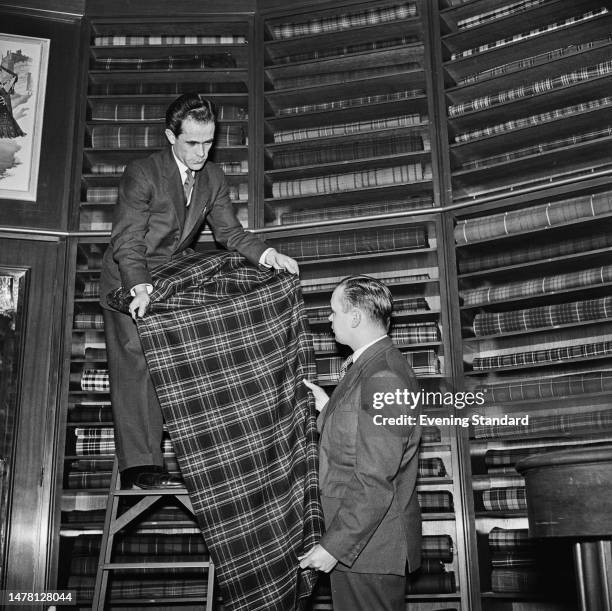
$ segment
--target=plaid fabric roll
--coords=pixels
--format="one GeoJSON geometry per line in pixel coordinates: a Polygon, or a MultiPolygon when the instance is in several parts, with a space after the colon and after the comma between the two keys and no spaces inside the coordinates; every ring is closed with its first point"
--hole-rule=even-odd
{"type": "Polygon", "coordinates": [[[86,191],[86,201],[90,203],[115,203],[117,200],[119,191],[118,187],[89,187],[86,191]]]}
{"type": "Polygon", "coordinates": [[[408,210],[427,208],[434,206],[432,199],[405,199],[407,200],[380,202],[375,202],[308,210],[300,210],[285,212],[282,213],[280,219],[282,224],[299,224],[345,218],[381,215],[402,212],[408,210]]]}
{"type": "Polygon", "coordinates": [[[595,299],[550,305],[513,311],[489,313],[479,313],[474,317],[473,328],[474,335],[478,337],[490,335],[555,327],[561,325],[606,319],[612,316],[612,297],[603,297],[595,299]]]}
{"type": "Polygon", "coordinates": [[[488,546],[492,552],[521,552],[533,550],[534,545],[534,540],[529,538],[528,529],[504,529],[499,527],[495,527],[488,533],[488,546]]]}
{"type": "Polygon", "coordinates": [[[456,586],[455,575],[453,571],[436,574],[419,573],[415,576],[407,578],[406,586],[406,594],[412,595],[429,594],[448,594],[456,592],[456,586]]]}
{"type": "Polygon", "coordinates": [[[435,426],[425,426],[422,428],[421,443],[436,443],[441,441],[441,432],[439,428],[435,426]]]}
{"type": "Polygon", "coordinates": [[[344,109],[352,107],[396,101],[407,100],[416,97],[425,95],[425,89],[413,89],[411,90],[401,91],[383,94],[367,95],[354,98],[321,102],[288,107],[279,108],[276,112],[276,116],[287,116],[315,112],[344,109]]]}
{"type": "MultiPolygon", "coordinates": [[[[412,297],[410,298],[401,298],[393,300],[393,313],[400,313],[413,312],[423,310],[430,310],[427,301],[422,297],[412,297]]],[[[308,317],[313,320],[324,319],[328,319],[331,312],[330,306],[307,307],[306,309],[308,317]]],[[[428,327],[430,325],[435,323],[424,323],[424,326],[428,327]]]]}
{"type": "MultiPolygon", "coordinates": [[[[122,148],[160,148],[166,145],[166,139],[162,127],[158,125],[152,126],[129,125],[115,126],[105,126],[92,126],[91,131],[91,147],[95,149],[122,148]]],[[[215,146],[220,147],[235,146],[242,145],[244,141],[244,134],[241,125],[219,125],[216,130],[215,137],[215,146]]]]}
{"type": "Polygon", "coordinates": [[[82,437],[76,439],[75,448],[75,455],[79,456],[102,455],[115,455],[115,444],[114,439],[106,438],[88,438],[82,437]]]}
{"type": "Polygon", "coordinates": [[[398,184],[404,184],[422,180],[427,177],[427,171],[420,163],[377,169],[300,179],[279,181],[274,182],[272,191],[275,198],[294,197],[355,190],[398,184]]]}
{"type": "Polygon", "coordinates": [[[93,39],[93,46],[162,46],[175,45],[179,46],[186,45],[205,45],[244,44],[248,41],[245,36],[241,35],[206,36],[180,35],[152,35],[107,35],[95,36],[93,39]]]}
{"type": "Polygon", "coordinates": [[[484,24],[490,21],[500,19],[507,16],[519,14],[544,3],[549,0],[523,0],[515,2],[457,21],[457,29],[460,30],[476,27],[484,24]]]}
{"type": "Polygon", "coordinates": [[[429,458],[419,458],[418,465],[418,477],[444,477],[447,473],[442,459],[438,457],[433,457],[429,458]]]}
{"type": "Polygon", "coordinates": [[[113,464],[114,459],[110,458],[97,458],[91,459],[80,459],[70,462],[70,472],[112,472],[113,464]]]}
{"type": "Polygon", "coordinates": [[[399,344],[418,344],[436,342],[440,340],[440,332],[437,323],[432,323],[422,322],[420,323],[394,324],[391,329],[390,336],[394,343],[399,344]]]}
{"type": "Polygon", "coordinates": [[[533,29],[529,31],[512,35],[508,37],[485,43],[479,46],[452,53],[451,60],[456,60],[468,57],[494,49],[502,47],[525,40],[544,35],[551,32],[595,19],[608,13],[608,9],[603,7],[593,11],[585,12],[578,16],[568,18],[539,27],[533,29]]]}
{"type": "Polygon", "coordinates": [[[598,286],[612,281],[612,264],[568,273],[542,277],[531,280],[511,282],[503,285],[485,287],[462,291],[461,295],[464,305],[479,305],[522,297],[528,297],[553,293],[573,288],[598,286]]]}
{"type": "Polygon", "coordinates": [[[516,567],[524,567],[536,565],[536,559],[533,555],[517,554],[513,553],[499,554],[499,553],[491,556],[491,564],[493,568],[516,567]]]}
{"type": "Polygon", "coordinates": [[[514,119],[498,124],[470,131],[457,134],[455,137],[455,143],[464,143],[481,138],[530,127],[578,114],[601,107],[608,106],[612,103],[612,97],[603,97],[578,104],[567,106],[542,113],[532,115],[525,117],[514,119]]]}
{"type": "Polygon", "coordinates": [[[424,535],[422,538],[421,557],[424,559],[435,560],[439,560],[446,563],[452,562],[454,550],[453,543],[450,535],[424,535]]]}
{"type": "Polygon", "coordinates": [[[468,273],[495,268],[521,264],[527,262],[548,259],[612,247],[612,233],[595,233],[589,236],[564,239],[550,243],[532,243],[524,244],[519,248],[501,251],[497,249],[491,253],[480,253],[464,256],[462,252],[458,259],[458,266],[461,273],[468,273]]]}
{"type": "Polygon", "coordinates": [[[236,162],[221,162],[217,163],[224,173],[229,174],[244,174],[248,173],[248,160],[244,160],[236,162]]]}
{"type": "Polygon", "coordinates": [[[354,28],[362,27],[404,19],[417,15],[417,6],[412,3],[402,3],[393,6],[369,9],[364,11],[345,13],[323,17],[315,17],[303,22],[287,22],[272,25],[273,38],[280,39],[334,32],[354,28]]]}
{"type": "Polygon", "coordinates": [[[91,360],[106,361],[107,357],[107,353],[105,348],[99,348],[87,347],[85,350],[85,356],[84,354],[86,360],[91,360]]]}
{"type": "Polygon", "coordinates": [[[114,439],[114,427],[111,426],[107,427],[74,427],[74,434],[77,438],[104,439],[114,439]]]}
{"type": "Polygon", "coordinates": [[[480,496],[485,511],[524,511],[527,509],[526,496],[526,490],[523,486],[518,488],[495,488],[481,491],[474,496],[480,496]]]}
{"type": "Polygon", "coordinates": [[[422,123],[427,120],[419,114],[411,114],[392,117],[388,117],[377,119],[371,119],[337,124],[285,130],[279,130],[274,133],[274,141],[278,143],[289,142],[311,139],[316,139],[334,136],[343,136],[371,132],[376,132],[383,129],[398,128],[405,127],[422,123]]]}
{"type": "MultiPolygon", "coordinates": [[[[189,253],[155,269],[150,313],[138,321],[138,331],[152,378],[195,513],[216,566],[219,584],[225,603],[236,611],[261,609],[282,611],[296,604],[297,599],[310,597],[315,575],[310,571],[295,573],[295,558],[317,542],[324,526],[318,498],[316,421],[312,401],[300,380],[314,376],[314,361],[297,276],[253,268],[238,254],[225,252],[216,254],[189,253]]],[[[110,299],[124,311],[132,297],[117,290],[110,299]]]]}
{"type": "Polygon", "coordinates": [[[424,150],[424,142],[421,135],[397,135],[393,134],[385,138],[373,138],[369,140],[361,140],[312,149],[294,149],[286,151],[279,151],[274,154],[273,162],[275,169],[309,165],[315,165],[355,159],[393,155],[424,150]]]}
{"type": "Polygon", "coordinates": [[[440,512],[445,513],[453,511],[453,501],[452,494],[448,491],[418,491],[418,500],[420,507],[422,513],[436,513],[440,512]]]}
{"type": "Polygon", "coordinates": [[[109,489],[111,478],[111,472],[93,472],[89,473],[85,472],[73,472],[68,474],[66,485],[67,489],[93,489],[100,488],[109,489]]]}
{"type": "Polygon", "coordinates": [[[222,82],[218,83],[198,82],[180,82],[170,83],[161,81],[147,82],[137,79],[127,82],[112,82],[90,83],[88,90],[89,95],[99,95],[103,96],[120,95],[180,95],[186,91],[196,91],[203,94],[220,93],[238,93],[247,94],[246,84],[242,82],[222,82]]]}
{"type": "Polygon", "coordinates": [[[532,569],[508,569],[494,568],[491,572],[491,588],[493,592],[506,593],[524,593],[539,592],[541,585],[541,578],[539,574],[532,569]]]}
{"type": "MultiPolygon", "coordinates": [[[[205,542],[201,534],[184,533],[186,534],[133,534],[117,536],[115,540],[115,554],[122,555],[140,557],[147,555],[158,556],[191,555],[203,555],[208,552],[205,542]]],[[[95,534],[84,534],[76,537],[72,546],[72,555],[77,556],[95,555],[99,553],[101,541],[101,535],[95,534]]]]}
{"type": "Polygon", "coordinates": [[[104,323],[102,314],[81,313],[77,313],[74,317],[74,329],[104,329],[104,323]]]}
{"type": "Polygon", "coordinates": [[[512,488],[525,487],[525,478],[515,473],[516,474],[476,476],[474,476],[472,480],[472,490],[477,492],[494,489],[507,489],[512,488]]]}
{"type": "MultiPolygon", "coordinates": [[[[130,579],[114,575],[109,584],[109,599],[124,599],[190,597],[205,597],[207,590],[207,578],[164,579],[163,581],[158,578],[144,579],[143,577],[130,579]]],[[[69,577],[66,587],[77,592],[77,599],[92,599],[94,591],[95,576],[78,576],[74,575],[69,577]]]]}
{"type": "Polygon", "coordinates": [[[274,248],[298,260],[306,259],[344,256],[352,254],[416,248],[425,248],[427,244],[427,235],[425,226],[416,225],[399,227],[379,228],[373,231],[355,231],[338,234],[320,234],[316,237],[306,236],[274,241],[274,248]]]}
{"type": "Polygon", "coordinates": [[[475,357],[473,363],[473,370],[483,370],[506,367],[512,367],[545,363],[549,363],[607,355],[612,354],[612,341],[605,341],[586,344],[573,345],[554,348],[485,357],[475,357]]]}
{"type": "MultiPolygon", "coordinates": [[[[126,575],[159,575],[163,580],[163,574],[173,575],[180,574],[187,576],[202,576],[203,569],[198,567],[175,567],[169,566],[162,569],[142,568],[135,568],[140,564],[149,562],[153,563],[161,561],[158,556],[150,555],[143,556],[136,560],[134,556],[122,555],[114,558],[112,562],[121,563],[134,563],[136,567],[125,571],[113,571],[113,574],[126,575]]],[[[92,556],[72,556],[70,563],[70,575],[96,575],[99,560],[97,556],[92,556]]],[[[173,557],[173,561],[178,562],[202,562],[208,559],[206,555],[192,555],[182,554],[173,557]]]]}
{"type": "Polygon", "coordinates": [[[81,382],[81,390],[88,392],[108,392],[110,388],[108,369],[85,369],[82,371],[81,382]]]}
{"type": "Polygon", "coordinates": [[[422,68],[422,64],[418,62],[407,62],[400,64],[392,64],[386,63],[382,65],[364,68],[312,74],[305,74],[289,77],[280,77],[274,80],[274,89],[279,90],[297,88],[302,88],[320,85],[339,83],[344,83],[389,74],[400,74],[406,72],[418,70],[422,68]]]}
{"type": "MultiPolygon", "coordinates": [[[[401,271],[399,272],[368,272],[369,276],[380,279],[386,284],[400,284],[410,282],[431,279],[430,273],[422,273],[408,274],[405,272],[401,271]]],[[[321,291],[326,290],[333,290],[336,286],[345,276],[335,276],[333,277],[327,277],[308,279],[301,278],[300,282],[304,293],[321,291]]]]}
{"type": "Polygon", "coordinates": [[[600,129],[540,143],[483,158],[473,160],[463,163],[459,168],[463,170],[469,170],[487,167],[507,162],[529,156],[536,155],[574,145],[587,142],[591,142],[599,139],[608,137],[612,135],[612,127],[608,126],[600,129]]]}
{"type": "MultiPolygon", "coordinates": [[[[305,52],[283,56],[279,56],[274,58],[275,63],[291,63],[304,62],[314,60],[319,60],[331,57],[338,57],[350,54],[374,51],[391,47],[416,44],[420,42],[418,36],[410,35],[406,35],[389,39],[370,41],[362,43],[340,46],[329,48],[316,49],[305,52]]],[[[422,43],[415,47],[415,52],[423,51],[422,43]]]]}
{"type": "Polygon", "coordinates": [[[546,452],[548,448],[538,447],[527,447],[529,448],[487,450],[484,457],[485,464],[489,466],[507,465],[514,466],[517,462],[526,457],[535,454],[546,452]]]}
{"type": "Polygon", "coordinates": [[[248,183],[241,183],[238,185],[228,185],[228,195],[231,201],[248,201],[248,183]]]}
{"type": "Polygon", "coordinates": [[[612,212],[612,192],[608,191],[591,195],[581,196],[573,198],[487,216],[462,220],[456,225],[454,232],[456,244],[466,244],[476,241],[509,235],[517,233],[562,225],[574,220],[592,218],[612,212]]]}
{"type": "Polygon", "coordinates": [[[91,173],[96,174],[122,174],[126,167],[125,163],[116,164],[110,163],[94,163],[91,168],[91,173]]]}
{"type": "Polygon", "coordinates": [[[149,58],[141,57],[96,57],[92,60],[91,68],[95,70],[163,70],[236,68],[237,64],[233,56],[229,53],[222,54],[192,55],[170,55],[166,57],[149,58]]]}
{"type": "MultiPolygon", "coordinates": [[[[529,424],[525,425],[474,425],[473,434],[476,439],[492,439],[513,436],[543,436],[571,434],[575,435],[603,430],[608,430],[612,428],[612,414],[610,409],[599,411],[594,411],[578,414],[564,414],[541,416],[530,415],[529,424]]],[[[576,390],[573,394],[578,395],[594,391],[588,390],[581,391],[576,390]]],[[[612,382],[607,390],[612,389],[612,382]]]]}
{"type": "MultiPolygon", "coordinates": [[[[145,103],[147,104],[125,103],[115,103],[103,101],[91,100],[91,116],[92,120],[128,121],[148,121],[165,120],[166,109],[168,107],[164,104],[145,103]]],[[[243,120],[247,118],[247,110],[237,105],[223,104],[215,107],[215,113],[218,120],[243,120]]]]}
{"type": "Polygon", "coordinates": [[[99,297],[99,287],[100,285],[99,280],[84,280],[75,288],[77,289],[75,292],[77,297],[84,298],[95,298],[99,297]]]}

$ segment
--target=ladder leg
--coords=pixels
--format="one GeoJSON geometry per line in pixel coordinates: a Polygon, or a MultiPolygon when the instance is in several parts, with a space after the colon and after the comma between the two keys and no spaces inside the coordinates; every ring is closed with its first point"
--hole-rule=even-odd
{"type": "Polygon", "coordinates": [[[209,559],[208,576],[207,583],[206,606],[205,611],[213,611],[214,607],[215,599],[214,593],[215,575],[215,568],[214,564],[212,560],[209,555],[209,559]]]}

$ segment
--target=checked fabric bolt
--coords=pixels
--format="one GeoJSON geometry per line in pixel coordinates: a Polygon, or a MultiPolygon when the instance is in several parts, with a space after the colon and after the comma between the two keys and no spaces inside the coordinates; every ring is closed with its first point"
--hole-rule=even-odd
{"type": "MultiPolygon", "coordinates": [[[[138,330],[177,458],[200,527],[217,570],[226,611],[286,611],[302,608],[314,586],[317,573],[298,569],[297,557],[310,549],[320,538],[323,527],[317,480],[318,464],[316,419],[313,401],[301,381],[315,377],[314,355],[297,276],[254,268],[236,253],[205,255],[191,252],[154,269],[151,312],[138,321],[138,330]]],[[[111,294],[110,303],[124,312],[131,297],[119,290],[111,294]]]]}

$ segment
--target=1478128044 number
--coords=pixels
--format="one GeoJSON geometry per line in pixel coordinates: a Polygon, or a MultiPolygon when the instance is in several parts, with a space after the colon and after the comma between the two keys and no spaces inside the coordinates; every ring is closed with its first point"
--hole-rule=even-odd
{"type": "Polygon", "coordinates": [[[36,604],[71,605],[76,602],[76,592],[68,590],[57,591],[53,590],[37,592],[20,591],[12,590],[4,590],[0,592],[0,605],[2,609],[5,606],[16,606],[36,604]]]}

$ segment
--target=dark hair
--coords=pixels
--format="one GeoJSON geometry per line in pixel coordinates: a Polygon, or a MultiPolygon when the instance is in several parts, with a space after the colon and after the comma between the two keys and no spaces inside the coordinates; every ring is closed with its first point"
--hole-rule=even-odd
{"type": "Polygon", "coordinates": [[[182,95],[171,103],[166,112],[166,128],[170,130],[178,137],[182,131],[182,123],[186,118],[190,118],[198,122],[207,123],[214,123],[216,119],[212,103],[208,99],[197,93],[188,93],[182,95]]]}
{"type": "Polygon", "coordinates": [[[381,324],[387,329],[389,328],[391,314],[393,306],[393,300],[391,292],[388,287],[378,280],[372,277],[365,275],[354,275],[344,279],[336,286],[343,289],[341,297],[343,304],[344,311],[346,311],[351,307],[356,307],[366,312],[370,319],[381,324]]]}

